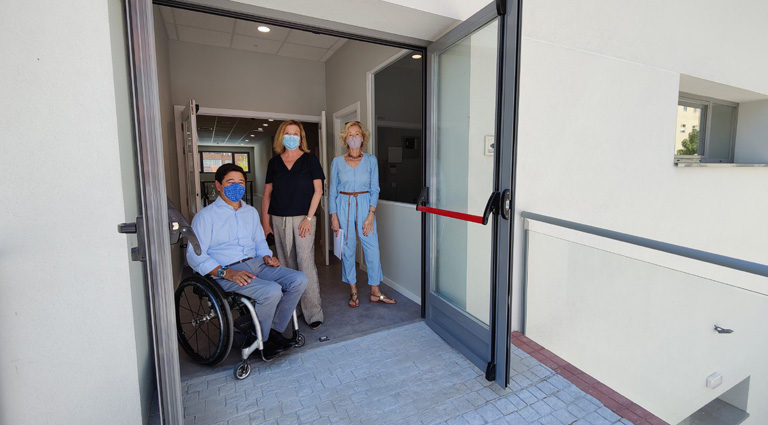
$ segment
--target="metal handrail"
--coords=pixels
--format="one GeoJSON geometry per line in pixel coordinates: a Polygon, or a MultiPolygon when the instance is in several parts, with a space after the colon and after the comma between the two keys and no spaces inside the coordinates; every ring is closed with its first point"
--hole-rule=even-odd
{"type": "Polygon", "coordinates": [[[686,247],[632,235],[547,216],[529,212],[522,212],[521,216],[525,218],[611,239],[660,251],[713,264],[762,276],[768,277],[768,265],[757,263],[686,247]]]}

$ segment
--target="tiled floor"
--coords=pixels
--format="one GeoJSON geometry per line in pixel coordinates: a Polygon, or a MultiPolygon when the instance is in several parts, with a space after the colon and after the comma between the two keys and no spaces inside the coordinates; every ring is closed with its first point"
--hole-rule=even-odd
{"type": "Polygon", "coordinates": [[[186,424],[351,424],[538,424],[555,425],[564,424],[631,424],[517,347],[512,346],[512,383],[506,390],[485,380],[482,372],[451,348],[423,323],[420,322],[301,352],[289,353],[269,363],[254,361],[252,375],[243,381],[235,381],[230,370],[187,379],[182,382],[186,424]]]}

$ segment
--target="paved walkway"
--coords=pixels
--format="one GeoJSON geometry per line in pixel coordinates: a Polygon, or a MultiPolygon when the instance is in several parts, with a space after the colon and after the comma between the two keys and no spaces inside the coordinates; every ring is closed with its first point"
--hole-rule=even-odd
{"type": "Polygon", "coordinates": [[[254,361],[252,375],[242,381],[235,381],[230,370],[182,381],[186,425],[216,424],[398,424],[518,424],[575,425],[631,424],[518,348],[512,347],[512,379],[510,387],[505,389],[485,380],[482,372],[449,346],[421,322],[298,353],[287,354],[269,363],[254,361]]]}

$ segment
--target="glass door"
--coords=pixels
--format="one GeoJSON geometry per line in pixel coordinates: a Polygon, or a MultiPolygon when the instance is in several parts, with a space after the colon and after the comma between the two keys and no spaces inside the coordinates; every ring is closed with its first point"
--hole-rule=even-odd
{"type": "Polygon", "coordinates": [[[501,176],[507,175],[511,165],[503,162],[500,155],[501,144],[497,143],[503,116],[501,105],[501,64],[503,59],[504,19],[493,3],[428,47],[427,186],[423,191],[417,208],[426,214],[426,320],[430,327],[477,366],[486,371],[486,378],[506,385],[506,371],[497,376],[496,363],[506,364],[507,346],[508,301],[501,302],[502,314],[497,314],[499,281],[508,288],[508,250],[505,258],[500,256],[499,245],[509,245],[509,225],[499,226],[499,220],[508,220],[509,192],[511,181],[501,182],[501,176]],[[496,351],[496,337],[505,346],[496,351]]]}

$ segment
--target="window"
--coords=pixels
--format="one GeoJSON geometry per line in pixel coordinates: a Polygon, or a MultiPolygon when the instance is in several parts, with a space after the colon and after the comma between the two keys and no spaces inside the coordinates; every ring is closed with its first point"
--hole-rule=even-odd
{"type": "Polygon", "coordinates": [[[380,200],[415,204],[422,187],[422,96],[423,88],[422,73],[423,59],[415,57],[416,52],[412,51],[375,73],[373,81],[373,122],[371,132],[375,140],[375,154],[378,160],[380,191],[380,200]]]}
{"type": "Polygon", "coordinates": [[[675,152],[675,163],[705,162],[726,163],[734,162],[734,143],[736,131],[738,104],[717,99],[681,93],[679,97],[677,119],[678,127],[680,131],[676,137],[675,152]]]}

